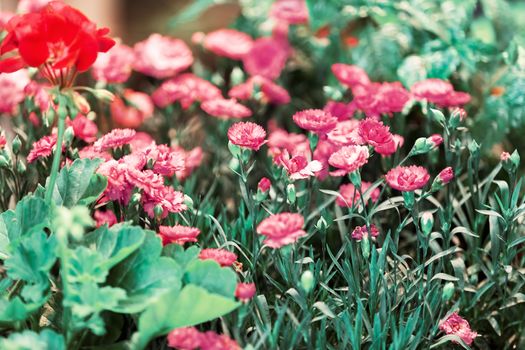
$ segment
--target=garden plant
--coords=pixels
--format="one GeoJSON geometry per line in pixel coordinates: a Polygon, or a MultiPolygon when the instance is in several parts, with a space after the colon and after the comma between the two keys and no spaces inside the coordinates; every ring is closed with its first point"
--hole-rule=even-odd
{"type": "Polygon", "coordinates": [[[519,149],[525,149],[525,7],[521,1],[485,0],[442,1],[434,0],[232,0],[241,12],[227,28],[195,33],[188,42],[177,38],[175,29],[195,19],[217,1],[195,0],[169,20],[166,33],[153,33],[134,44],[113,37],[78,10],[60,1],[20,0],[17,13],[0,13],[0,349],[178,349],[182,350],[279,349],[525,349],[525,185],[519,149]]]}

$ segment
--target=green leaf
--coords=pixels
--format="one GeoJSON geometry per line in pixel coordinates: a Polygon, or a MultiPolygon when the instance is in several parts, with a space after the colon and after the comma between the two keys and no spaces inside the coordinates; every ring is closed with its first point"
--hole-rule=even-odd
{"type": "Polygon", "coordinates": [[[44,329],[40,334],[27,330],[20,333],[11,333],[8,338],[0,338],[0,348],[4,350],[32,350],[36,349],[41,350],[65,350],[65,342],[63,336],[54,332],[54,331],[48,329],[44,329]]]}
{"type": "Polygon", "coordinates": [[[163,335],[176,328],[191,326],[212,320],[228,313],[235,309],[240,304],[233,299],[210,293],[203,288],[193,285],[187,285],[180,291],[176,289],[171,290],[160,297],[143,312],[139,319],[138,326],[138,332],[133,335],[131,346],[132,349],[144,349],[153,338],[163,335]]]}
{"type": "Polygon", "coordinates": [[[12,323],[26,320],[30,315],[32,313],[39,309],[43,305],[39,303],[24,304],[20,297],[16,296],[9,300],[5,298],[0,298],[0,323],[5,323],[12,326],[12,323]]]}
{"type": "Polygon", "coordinates": [[[109,269],[126,258],[140,247],[144,241],[145,237],[144,229],[126,224],[113,225],[109,230],[106,225],[86,235],[84,239],[84,245],[85,245],[101,254],[104,260],[102,266],[109,269]]]}
{"type": "Polygon", "coordinates": [[[81,246],[70,252],[71,251],[66,252],[71,255],[69,258],[69,264],[67,272],[67,279],[68,283],[84,283],[91,282],[102,283],[105,281],[109,271],[108,267],[104,266],[105,258],[98,252],[81,246]]]}
{"type": "Polygon", "coordinates": [[[10,255],[7,248],[9,242],[16,245],[21,236],[28,234],[32,232],[39,231],[50,225],[49,214],[49,208],[43,199],[29,195],[19,201],[14,211],[9,210],[0,214],[0,257],[4,259],[10,255]]]}
{"type": "Polygon", "coordinates": [[[197,246],[192,246],[184,250],[183,246],[176,244],[169,244],[164,247],[162,254],[169,257],[173,258],[180,266],[182,271],[186,271],[187,266],[193,261],[197,259],[199,254],[200,250],[197,246]]]}
{"type": "Polygon", "coordinates": [[[71,165],[63,168],[58,175],[55,188],[53,191],[53,199],[58,206],[64,206],[70,208],[78,204],[88,205],[97,199],[100,194],[104,191],[107,181],[94,173],[102,161],[101,159],[92,159],[84,158],[75,160],[71,165]]]}
{"type": "Polygon", "coordinates": [[[118,307],[113,308],[114,311],[125,313],[136,313],[143,310],[160,295],[171,289],[180,289],[181,285],[182,272],[179,266],[173,259],[166,257],[161,257],[162,246],[160,240],[154,232],[150,231],[145,231],[145,238],[140,248],[118,264],[112,269],[107,282],[112,286],[121,288],[126,290],[128,297],[119,304],[118,307]]]}
{"type": "Polygon", "coordinates": [[[234,294],[236,286],[236,274],[231,268],[221,268],[217,262],[213,260],[194,260],[188,267],[184,276],[184,282],[187,284],[194,284],[203,288],[212,293],[215,293],[223,296],[232,298],[234,294]]]}

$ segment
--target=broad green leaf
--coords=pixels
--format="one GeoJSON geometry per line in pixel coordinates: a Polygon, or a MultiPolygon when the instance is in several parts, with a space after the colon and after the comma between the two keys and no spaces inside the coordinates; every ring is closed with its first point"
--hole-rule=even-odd
{"type": "Polygon", "coordinates": [[[84,245],[85,245],[101,254],[104,260],[102,266],[109,269],[123,260],[139,248],[144,241],[145,235],[144,230],[137,226],[131,226],[127,224],[118,224],[108,229],[107,226],[103,226],[96,230],[86,235],[84,239],[84,245]]]}
{"type": "Polygon", "coordinates": [[[24,321],[29,317],[31,313],[37,311],[41,306],[41,304],[26,304],[22,301],[20,297],[16,296],[9,300],[5,298],[0,298],[0,324],[3,323],[11,324],[14,322],[24,321]]]}
{"type": "Polygon", "coordinates": [[[3,350],[36,350],[34,349],[43,350],[65,350],[65,342],[63,336],[49,329],[45,329],[39,334],[28,330],[18,333],[12,333],[6,338],[0,338],[0,348],[3,350]]]}
{"type": "Polygon", "coordinates": [[[84,158],[75,160],[71,165],[63,168],[60,172],[57,178],[55,187],[53,191],[53,199],[57,205],[70,208],[80,203],[82,198],[82,204],[87,205],[95,201],[105,188],[107,182],[102,178],[94,173],[101,163],[102,159],[92,159],[84,158]]]}
{"type": "Polygon", "coordinates": [[[169,244],[163,248],[162,255],[173,258],[180,266],[182,271],[185,271],[188,265],[193,261],[198,258],[200,250],[197,246],[191,246],[185,250],[182,245],[174,244],[169,244]]]}
{"type": "Polygon", "coordinates": [[[131,346],[132,349],[144,349],[151,340],[158,336],[164,335],[176,328],[191,326],[212,320],[228,313],[235,309],[240,304],[233,299],[210,293],[203,288],[193,285],[187,285],[182,290],[174,289],[164,294],[153,303],[141,314],[138,324],[138,332],[133,335],[131,346]]]}
{"type": "Polygon", "coordinates": [[[236,274],[231,268],[221,268],[217,262],[213,260],[194,260],[187,268],[184,277],[185,284],[193,284],[201,287],[212,293],[215,293],[223,296],[232,298],[234,294],[236,286],[236,274]]]}
{"type": "Polygon", "coordinates": [[[179,266],[173,259],[166,257],[161,257],[162,246],[160,240],[154,232],[150,231],[143,231],[146,233],[145,238],[140,248],[118,264],[112,269],[107,282],[112,286],[124,289],[127,293],[127,299],[123,300],[117,307],[113,308],[113,311],[127,313],[136,313],[143,310],[160,295],[173,288],[180,288],[181,284],[182,272],[179,266]]]}

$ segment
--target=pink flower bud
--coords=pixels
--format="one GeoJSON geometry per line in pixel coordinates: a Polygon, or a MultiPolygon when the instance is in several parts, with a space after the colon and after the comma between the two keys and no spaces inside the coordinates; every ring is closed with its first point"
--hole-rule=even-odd
{"type": "Polygon", "coordinates": [[[454,177],[454,172],[452,168],[453,167],[448,167],[444,169],[438,174],[438,177],[442,183],[444,185],[448,184],[454,177]]]}
{"type": "Polygon", "coordinates": [[[235,292],[235,297],[241,301],[241,302],[245,303],[252,299],[256,292],[255,284],[253,283],[238,283],[235,292]]]}
{"type": "Polygon", "coordinates": [[[259,181],[258,186],[258,190],[263,193],[265,193],[269,190],[271,186],[271,182],[268,178],[264,177],[259,181]]]}
{"type": "Polygon", "coordinates": [[[500,159],[502,162],[507,161],[509,160],[511,156],[510,153],[506,152],[502,152],[500,156],[500,159]]]}
{"type": "Polygon", "coordinates": [[[432,134],[428,139],[432,145],[433,148],[437,148],[443,141],[443,137],[441,135],[437,134],[432,134]]]}

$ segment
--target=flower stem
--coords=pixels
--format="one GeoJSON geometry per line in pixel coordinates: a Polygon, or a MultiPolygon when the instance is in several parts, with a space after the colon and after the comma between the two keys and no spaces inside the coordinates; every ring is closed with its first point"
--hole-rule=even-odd
{"type": "Polygon", "coordinates": [[[54,189],[59,170],[62,148],[63,139],[65,127],[65,116],[59,116],[58,123],[58,132],[56,145],[54,155],[50,177],[49,182],[47,185],[45,197],[46,203],[49,205],[51,205],[53,191],[54,189]]]}

